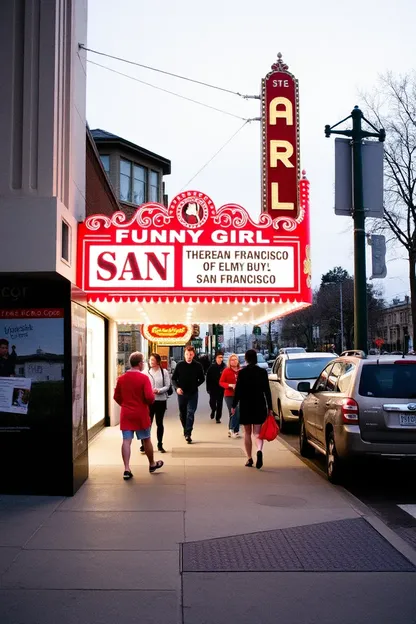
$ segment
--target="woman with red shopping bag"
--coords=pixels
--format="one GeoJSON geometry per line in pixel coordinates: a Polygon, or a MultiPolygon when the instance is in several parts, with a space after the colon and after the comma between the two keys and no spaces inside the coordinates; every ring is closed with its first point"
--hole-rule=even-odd
{"type": "Polygon", "coordinates": [[[272,407],[272,401],[267,372],[257,366],[257,354],[255,350],[251,349],[245,353],[245,359],[248,365],[239,372],[235,389],[232,411],[234,413],[237,405],[239,405],[240,411],[240,422],[244,427],[244,444],[248,459],[245,465],[249,467],[253,466],[252,449],[252,436],[254,436],[257,449],[256,464],[256,468],[259,469],[263,466],[263,439],[260,438],[260,431],[263,424],[269,415],[273,416],[272,407]]]}

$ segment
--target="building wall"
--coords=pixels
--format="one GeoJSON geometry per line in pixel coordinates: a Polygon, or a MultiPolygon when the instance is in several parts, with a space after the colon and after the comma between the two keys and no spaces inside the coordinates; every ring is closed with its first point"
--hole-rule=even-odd
{"type": "Polygon", "coordinates": [[[382,314],[380,325],[381,337],[385,340],[385,344],[396,350],[401,350],[406,349],[410,339],[410,344],[414,343],[411,307],[409,298],[407,296],[404,301],[396,303],[390,306],[386,307],[382,314]]]}
{"type": "Polygon", "coordinates": [[[86,145],[86,216],[97,214],[103,214],[110,216],[115,212],[121,210],[107,175],[102,166],[98,152],[92,137],[88,130],[86,145]]]}
{"type": "Polygon", "coordinates": [[[21,365],[17,362],[16,371],[21,367],[19,366],[24,366],[24,377],[30,378],[33,382],[46,381],[58,381],[63,379],[63,369],[64,365],[63,360],[61,363],[57,362],[38,361],[26,362],[21,365]]]}
{"type": "Polygon", "coordinates": [[[86,42],[87,18],[87,0],[40,1],[27,2],[9,1],[0,4],[0,47],[1,57],[8,60],[0,66],[0,80],[3,95],[0,99],[1,140],[0,153],[0,228],[3,234],[0,250],[0,266],[2,272],[24,272],[51,271],[59,273],[75,284],[76,270],[76,224],[85,217],[85,126],[86,62],[85,53],[77,47],[79,42],[86,42]],[[69,225],[70,249],[68,262],[61,258],[61,242],[62,218],[69,225]]]}

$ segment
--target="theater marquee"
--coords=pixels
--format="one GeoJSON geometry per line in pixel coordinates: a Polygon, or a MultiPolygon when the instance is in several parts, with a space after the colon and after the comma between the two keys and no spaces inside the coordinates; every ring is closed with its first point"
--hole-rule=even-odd
{"type": "Polygon", "coordinates": [[[120,321],[153,324],[185,322],[248,323],[257,324],[309,305],[311,301],[310,273],[308,181],[304,178],[300,183],[301,206],[296,216],[261,214],[255,222],[243,207],[235,204],[227,204],[217,209],[211,199],[202,192],[187,191],[174,198],[168,208],[154,202],[141,206],[131,220],[120,212],[112,216],[94,215],[79,225],[78,252],[78,285],[88,296],[90,302],[108,316],[120,321]]]}

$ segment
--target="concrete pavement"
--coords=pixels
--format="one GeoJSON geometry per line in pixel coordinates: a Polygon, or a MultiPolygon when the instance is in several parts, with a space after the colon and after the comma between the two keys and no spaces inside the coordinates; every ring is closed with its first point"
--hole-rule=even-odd
{"type": "Polygon", "coordinates": [[[226,409],[221,426],[210,420],[206,394],[202,392],[191,446],[184,442],[178,418],[175,397],[170,398],[166,421],[164,469],[150,476],[146,458],[140,454],[135,440],[132,465],[134,479],[123,483],[120,451],[121,437],[118,428],[105,429],[90,445],[90,479],[73,498],[16,496],[0,496],[0,623],[5,624],[97,624],[124,623],[192,624],[251,623],[380,623],[415,624],[416,618],[416,552],[391,532],[356,499],[316,474],[279,441],[265,444],[264,469],[246,468],[242,441],[227,438],[226,409]]]}

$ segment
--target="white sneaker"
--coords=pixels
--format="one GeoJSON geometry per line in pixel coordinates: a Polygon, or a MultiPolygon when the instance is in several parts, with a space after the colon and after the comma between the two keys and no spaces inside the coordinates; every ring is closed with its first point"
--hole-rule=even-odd
{"type": "Polygon", "coordinates": [[[230,439],[233,435],[233,431],[232,430],[228,430],[228,437],[230,437],[230,439]]]}
{"type": "Polygon", "coordinates": [[[233,438],[239,438],[241,437],[239,432],[233,432],[232,435],[233,438]]]}

